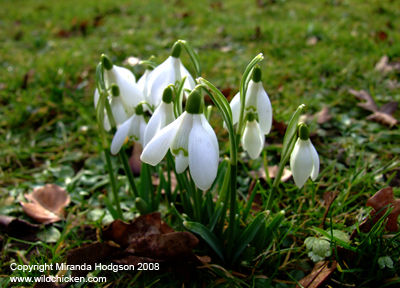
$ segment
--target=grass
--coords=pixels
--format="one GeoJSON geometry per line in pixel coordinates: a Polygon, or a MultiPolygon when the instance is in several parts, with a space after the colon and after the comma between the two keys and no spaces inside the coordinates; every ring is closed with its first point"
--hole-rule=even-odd
{"type": "MultiPolygon", "coordinates": [[[[20,0],[16,1],[2,0],[0,12],[0,66],[0,134],[0,213],[34,221],[23,213],[19,203],[32,188],[47,183],[56,183],[69,189],[73,203],[68,210],[86,214],[81,224],[100,228],[99,216],[105,209],[99,198],[108,182],[101,151],[93,104],[95,69],[102,53],[107,53],[118,66],[130,55],[144,59],[154,54],[159,64],[168,56],[171,45],[178,39],[185,39],[197,50],[203,66],[203,77],[228,92],[230,99],[239,89],[240,77],[249,61],[261,51],[266,59],[261,63],[264,87],[272,100],[275,120],[286,122],[299,104],[306,103],[306,114],[312,115],[327,105],[333,118],[323,125],[311,120],[309,124],[313,142],[320,155],[322,170],[317,181],[298,191],[292,182],[281,184],[276,209],[286,209],[286,219],[280,227],[280,245],[273,246],[267,262],[254,272],[242,267],[230,278],[220,270],[200,269],[193,271],[194,275],[206,275],[205,283],[211,287],[242,281],[250,287],[261,287],[265,276],[273,280],[274,287],[286,287],[282,280],[293,282],[312,268],[303,243],[306,237],[316,235],[309,227],[320,225],[325,209],[321,199],[325,191],[338,191],[338,196],[331,208],[325,227],[350,232],[366,214],[365,201],[378,190],[389,185],[394,188],[395,197],[400,197],[399,171],[400,135],[398,128],[365,120],[370,113],[357,106],[358,100],[347,91],[351,88],[368,90],[379,106],[391,101],[400,101],[400,88],[390,89],[387,84],[389,80],[399,79],[399,72],[380,73],[373,68],[383,55],[388,55],[391,61],[400,61],[400,12],[395,9],[396,1],[315,1],[182,1],[77,1],[57,2],[20,0]],[[275,264],[280,254],[280,270],[275,264]]],[[[78,227],[66,232],[64,224],[57,224],[57,228],[67,233],[60,249],[50,248],[52,244],[28,246],[4,235],[2,256],[1,275],[10,275],[9,261],[26,257],[28,261],[61,261],[67,251],[86,241],[78,227]],[[44,251],[41,259],[28,256],[35,248],[44,251]]],[[[267,140],[267,160],[271,165],[278,162],[282,136],[274,130],[267,140]]],[[[249,161],[245,159],[239,173],[240,189],[246,196],[251,180],[245,170],[259,168],[263,160],[249,161]]],[[[172,275],[150,275],[139,275],[140,282],[148,285],[160,277],[167,287],[183,284],[172,275]]],[[[227,139],[216,112],[212,124],[218,133],[222,150],[229,148],[222,143],[227,139]]],[[[134,200],[121,193],[123,204],[132,219],[134,200]]],[[[122,284],[134,281],[131,275],[118,276],[110,274],[108,279],[122,284]]],[[[184,56],[183,61],[191,72],[195,72],[188,57],[184,56]]],[[[139,77],[143,72],[143,67],[135,66],[131,70],[139,77]]],[[[190,288],[196,281],[187,280],[186,285],[190,288]]],[[[342,274],[337,272],[333,278],[339,281],[342,274]]]]}

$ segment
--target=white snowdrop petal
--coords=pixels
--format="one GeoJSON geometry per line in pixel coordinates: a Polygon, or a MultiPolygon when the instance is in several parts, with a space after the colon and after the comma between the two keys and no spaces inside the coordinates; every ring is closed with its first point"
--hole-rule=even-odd
{"type": "Polygon", "coordinates": [[[193,120],[193,114],[190,114],[186,112],[185,111],[182,115],[186,114],[185,115],[182,120],[178,131],[176,134],[175,138],[171,145],[171,150],[172,154],[176,156],[182,151],[186,157],[188,156],[189,136],[189,134],[192,128],[193,120]]]}
{"type": "Polygon", "coordinates": [[[309,141],[309,145],[311,152],[311,154],[313,162],[313,168],[311,174],[311,179],[314,180],[318,177],[320,165],[319,157],[317,152],[315,148],[312,144],[309,138],[308,143],[309,141]]]}
{"type": "Polygon", "coordinates": [[[118,127],[128,119],[128,117],[121,99],[120,97],[114,97],[112,98],[111,107],[112,113],[117,126],[118,127]]]}
{"type": "Polygon", "coordinates": [[[151,74],[152,70],[150,70],[146,69],[144,73],[139,79],[137,82],[138,87],[141,89],[144,94],[145,94],[145,88],[146,82],[150,74],[151,74]]]}
{"type": "Polygon", "coordinates": [[[98,90],[96,87],[94,95],[94,107],[97,108],[97,105],[99,101],[100,95],[98,90]]]}
{"type": "Polygon", "coordinates": [[[184,156],[182,152],[175,157],[175,168],[177,173],[179,174],[185,171],[189,164],[189,158],[184,156]]]}
{"type": "Polygon", "coordinates": [[[154,166],[158,164],[163,158],[165,156],[173,141],[179,128],[181,122],[183,118],[186,114],[185,112],[173,122],[162,129],[153,138],[145,147],[140,157],[142,161],[149,164],[154,166]]]}
{"type": "MultiPolygon", "coordinates": [[[[240,92],[238,92],[233,98],[231,101],[230,105],[232,112],[232,117],[233,125],[237,123],[239,119],[240,113],[240,92]]],[[[224,122],[224,128],[226,128],[226,124],[224,122]]]]}
{"type": "Polygon", "coordinates": [[[104,112],[104,128],[106,132],[107,130],[107,132],[111,130],[111,126],[106,112],[104,112]]]}
{"type": "Polygon", "coordinates": [[[201,123],[203,127],[206,131],[208,135],[212,141],[213,145],[215,149],[216,154],[219,158],[219,147],[217,137],[214,130],[213,129],[209,123],[204,115],[205,114],[200,114],[201,123]]]}
{"type": "Polygon", "coordinates": [[[151,105],[158,106],[161,102],[163,93],[165,88],[170,84],[175,84],[175,75],[173,63],[173,57],[170,56],[161,64],[154,69],[148,79],[146,86],[147,100],[151,105]]]}
{"type": "Polygon", "coordinates": [[[273,117],[272,110],[272,108],[270,100],[267,94],[261,85],[259,92],[258,90],[257,101],[257,111],[261,130],[265,135],[269,134],[271,129],[273,117]]]}
{"type": "Polygon", "coordinates": [[[309,177],[313,168],[313,163],[309,146],[307,141],[302,140],[298,139],[296,143],[290,158],[290,165],[292,172],[293,178],[296,185],[299,188],[303,187],[306,181],[309,177]]]}
{"type": "Polygon", "coordinates": [[[262,85],[261,82],[257,82],[256,84],[253,80],[250,80],[249,83],[246,94],[245,105],[245,109],[247,112],[251,111],[255,113],[258,112],[257,109],[257,98],[260,87],[260,85],[262,89],[262,85]]]}
{"type": "Polygon", "coordinates": [[[218,157],[213,146],[213,140],[211,139],[201,123],[201,118],[196,114],[193,121],[193,126],[189,136],[189,167],[191,175],[197,187],[202,190],[206,190],[210,188],[212,184],[216,177],[218,168],[218,157]]]}
{"type": "Polygon", "coordinates": [[[114,65],[113,68],[116,72],[117,73],[124,77],[130,81],[136,83],[136,78],[132,71],[124,67],[114,65]]]}
{"type": "Polygon", "coordinates": [[[117,130],[113,138],[111,145],[110,150],[113,155],[115,155],[119,152],[125,141],[126,137],[127,137],[131,127],[133,121],[132,121],[134,116],[130,118],[121,125],[117,130]]]}
{"type": "Polygon", "coordinates": [[[165,108],[162,102],[161,105],[157,108],[152,116],[149,121],[144,135],[144,145],[145,147],[156,134],[158,132],[164,127],[166,126],[165,123],[165,108]]]}
{"type": "Polygon", "coordinates": [[[264,135],[261,131],[259,125],[256,121],[251,121],[253,122],[247,122],[244,133],[242,139],[242,144],[243,148],[247,151],[251,159],[256,159],[261,153],[263,149],[264,145],[265,137],[264,135]]]}

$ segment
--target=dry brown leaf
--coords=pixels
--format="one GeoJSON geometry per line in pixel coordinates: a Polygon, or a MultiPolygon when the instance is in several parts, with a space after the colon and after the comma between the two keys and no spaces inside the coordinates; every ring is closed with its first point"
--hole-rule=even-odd
{"type": "MultiPolygon", "coordinates": [[[[399,89],[400,88],[400,84],[397,79],[393,80],[388,80],[386,84],[388,84],[385,86],[391,90],[399,89]]],[[[0,85],[1,86],[1,83],[0,85]]],[[[0,89],[1,91],[1,88],[0,89]]]]}
{"type": "Polygon", "coordinates": [[[138,256],[144,256],[149,257],[155,259],[168,260],[172,260],[192,253],[192,249],[198,244],[199,240],[192,234],[188,232],[172,232],[174,233],[162,234],[155,234],[144,237],[138,238],[133,240],[127,251],[132,253],[138,256]]]}
{"type": "MultiPolygon", "coordinates": [[[[103,240],[110,240],[120,245],[125,248],[129,246],[131,242],[138,238],[147,237],[153,234],[161,234],[161,232],[166,230],[165,225],[162,229],[162,224],[161,217],[160,213],[157,212],[146,215],[143,215],[137,218],[131,223],[126,223],[120,220],[116,220],[106,228],[103,232],[103,240]]],[[[173,231],[172,227],[168,232],[173,231]]]]}
{"type": "MultiPolygon", "coordinates": [[[[316,263],[311,273],[304,278],[299,281],[299,284],[306,288],[315,288],[322,287],[323,284],[328,278],[336,269],[337,263],[336,261],[333,261],[331,267],[328,267],[329,262],[325,262],[321,261],[321,262],[316,263]]],[[[296,285],[296,288],[301,287],[298,285],[296,285]]]]}
{"type": "Polygon", "coordinates": [[[378,62],[375,67],[375,70],[385,73],[395,70],[399,70],[400,72],[400,63],[396,62],[389,63],[389,57],[386,55],[385,55],[381,57],[381,58],[378,62]]]}
{"type": "Polygon", "coordinates": [[[80,269],[72,271],[72,277],[83,277],[87,275],[90,271],[94,270],[95,263],[100,263],[109,261],[117,254],[118,248],[107,243],[102,243],[96,242],[86,246],[71,250],[67,252],[67,265],[81,265],[85,264],[91,266],[92,270],[86,270],[80,269]]]}
{"type": "Polygon", "coordinates": [[[391,127],[397,124],[398,123],[397,119],[396,119],[391,115],[386,114],[381,112],[376,112],[365,119],[377,122],[391,126],[391,127]]]}
{"type": "Polygon", "coordinates": [[[319,124],[323,124],[327,122],[332,119],[332,117],[329,112],[329,108],[326,106],[324,106],[321,111],[316,113],[315,116],[316,118],[317,116],[317,123],[319,124]]]}
{"type": "MultiPolygon", "coordinates": [[[[275,179],[279,169],[278,165],[273,165],[275,166],[269,166],[267,167],[269,178],[274,179],[274,177],[275,179]]],[[[265,170],[263,165],[258,171],[251,171],[250,174],[251,175],[254,177],[256,174],[259,179],[264,179],[264,181],[267,177],[266,176],[265,170]]],[[[285,168],[284,167],[283,175],[282,173],[281,181],[284,182],[288,181],[292,175],[291,171],[285,168]]]]}
{"type": "Polygon", "coordinates": [[[20,237],[28,235],[36,235],[36,233],[40,227],[40,225],[38,225],[32,224],[24,220],[19,219],[14,217],[2,215],[0,215],[0,226],[4,227],[6,229],[6,233],[12,237],[20,237]]]}
{"type": "Polygon", "coordinates": [[[397,119],[392,116],[398,107],[398,102],[392,101],[385,104],[379,109],[374,100],[369,93],[363,90],[357,91],[349,88],[349,92],[361,100],[367,101],[363,103],[357,103],[357,106],[361,107],[366,110],[372,111],[374,113],[365,119],[388,125],[392,127],[398,123],[397,119]]]}
{"type": "MultiPolygon", "coordinates": [[[[359,230],[364,233],[368,233],[372,228],[375,223],[385,214],[387,208],[383,208],[389,206],[393,206],[393,209],[387,218],[386,227],[385,225],[386,230],[390,231],[395,232],[399,231],[397,220],[400,214],[400,199],[394,199],[393,191],[393,187],[387,187],[382,189],[375,193],[375,195],[368,199],[366,206],[372,207],[373,209],[370,214],[359,226],[359,230]]],[[[354,239],[359,235],[356,228],[350,236],[350,240],[354,239]]]]}
{"type": "Polygon", "coordinates": [[[369,93],[364,90],[357,91],[352,89],[349,89],[348,92],[355,96],[359,99],[361,100],[365,100],[367,102],[361,103],[357,103],[357,106],[370,111],[375,112],[379,111],[378,107],[375,102],[374,100],[369,93]]]}
{"type": "Polygon", "coordinates": [[[382,189],[369,199],[368,198],[366,206],[370,206],[374,209],[371,213],[371,218],[373,219],[373,223],[376,223],[385,213],[387,208],[383,208],[388,205],[394,207],[390,214],[388,216],[388,220],[386,224],[386,229],[389,231],[397,232],[399,229],[397,222],[398,218],[400,214],[400,199],[394,199],[393,191],[393,187],[387,187],[382,189]]]}
{"type": "Polygon", "coordinates": [[[26,213],[37,221],[46,224],[55,222],[59,221],[63,218],[64,214],[64,207],[70,203],[70,198],[67,191],[60,187],[54,184],[47,184],[44,186],[39,188],[35,188],[31,194],[25,195],[25,199],[32,202],[20,202],[25,212],[26,213]]]}

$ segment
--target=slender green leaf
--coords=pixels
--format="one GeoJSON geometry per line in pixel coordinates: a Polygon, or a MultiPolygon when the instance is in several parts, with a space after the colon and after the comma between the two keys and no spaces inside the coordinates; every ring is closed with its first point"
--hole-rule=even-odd
{"type": "Polygon", "coordinates": [[[264,221],[265,221],[269,214],[269,211],[265,211],[261,213],[250,223],[242,234],[236,242],[234,246],[235,247],[231,261],[233,263],[246,247],[254,237],[264,221]]]}
{"type": "Polygon", "coordinates": [[[224,207],[224,203],[222,201],[219,206],[217,208],[212,216],[208,225],[208,228],[211,230],[209,231],[213,231],[214,228],[222,212],[224,207]]]}
{"type": "MultiPolygon", "coordinates": [[[[182,104],[183,98],[183,90],[184,84],[186,80],[187,76],[184,76],[179,83],[179,85],[175,90],[174,109],[175,117],[178,118],[183,112],[182,104]]],[[[175,89],[175,86],[174,87],[175,89]]]]}
{"type": "Polygon", "coordinates": [[[301,115],[302,111],[305,106],[304,104],[301,104],[293,114],[286,131],[283,142],[282,155],[282,159],[285,159],[287,155],[286,154],[291,152],[289,149],[289,145],[295,135],[297,131],[297,127],[299,118],[301,115]]]}
{"type": "Polygon", "coordinates": [[[224,263],[225,263],[225,259],[223,255],[223,248],[222,244],[218,239],[207,227],[202,224],[195,222],[184,221],[183,224],[187,229],[201,236],[210,246],[217,254],[224,263]]]}
{"type": "Polygon", "coordinates": [[[251,208],[253,202],[257,193],[259,188],[260,188],[260,182],[258,179],[257,182],[248,201],[247,200],[246,206],[243,212],[242,217],[242,221],[245,222],[246,222],[247,217],[251,208]]]}
{"type": "Polygon", "coordinates": [[[119,219],[121,218],[119,217],[117,212],[107,197],[105,197],[101,199],[105,200],[104,201],[104,203],[114,220],[119,219]]]}
{"type": "Polygon", "coordinates": [[[199,77],[201,74],[201,64],[199,58],[197,54],[189,44],[184,40],[179,40],[180,43],[183,44],[184,47],[191,59],[195,68],[196,73],[196,77],[199,77]]]}

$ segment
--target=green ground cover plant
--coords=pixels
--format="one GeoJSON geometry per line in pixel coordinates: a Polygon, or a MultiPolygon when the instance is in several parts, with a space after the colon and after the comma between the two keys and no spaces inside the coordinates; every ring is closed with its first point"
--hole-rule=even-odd
{"type": "Polygon", "coordinates": [[[10,268],[13,263],[21,265],[74,263],[74,252],[96,254],[108,265],[121,253],[134,249],[140,258],[141,240],[126,232],[143,222],[157,230],[166,244],[185,239],[190,256],[171,256],[179,265],[168,264],[163,246],[149,258],[160,260],[168,269],[152,271],[111,271],[100,269],[81,276],[108,278],[104,283],[76,283],[76,287],[293,287],[315,287],[319,284],[334,287],[397,287],[399,283],[399,172],[400,134],[397,126],[400,85],[400,16],[395,1],[235,1],[80,1],[54,2],[22,1],[2,1],[0,12],[0,104],[0,203],[1,227],[0,284],[5,287],[32,286],[33,282],[10,283],[10,276],[60,275],[62,269],[30,272],[15,271],[10,268]],[[160,65],[170,54],[172,45],[179,39],[185,39],[197,54],[202,70],[191,62],[193,57],[182,48],[181,60],[192,75],[201,78],[202,91],[210,122],[218,138],[220,157],[217,179],[202,199],[196,198],[194,183],[179,174],[171,173],[172,154],[157,167],[144,164],[139,174],[132,142],[123,146],[119,156],[105,157],[103,143],[111,143],[114,132],[101,136],[92,99],[99,80],[96,68],[104,52],[115,65],[127,67],[139,78],[147,68],[138,61],[148,59],[160,65]],[[233,175],[230,163],[232,147],[227,130],[223,128],[224,115],[219,106],[230,101],[243,86],[242,76],[251,60],[263,52],[263,61],[257,63],[262,71],[262,83],[271,100],[274,120],[261,155],[253,159],[238,145],[236,176],[236,203],[224,203],[217,194],[232,186],[224,175],[233,175]],[[271,167],[279,164],[284,153],[284,135],[293,113],[304,103],[300,122],[306,123],[321,163],[319,177],[314,181],[308,180],[300,190],[291,178],[274,182],[276,174],[271,167]],[[59,204],[48,208],[48,198],[40,196],[44,187],[66,191],[59,204]],[[109,174],[110,164],[116,181],[113,195],[109,174]],[[124,231],[135,240],[117,237],[114,231],[124,231]],[[189,185],[178,194],[172,185],[176,180],[178,187],[189,185]],[[39,202],[41,214],[26,202],[39,202]],[[144,192],[152,189],[156,192],[154,199],[144,192]],[[115,219],[124,219],[132,224],[122,224],[115,219]],[[118,248],[108,245],[112,240],[118,248]],[[238,216],[231,213],[233,206],[238,216]]]}

